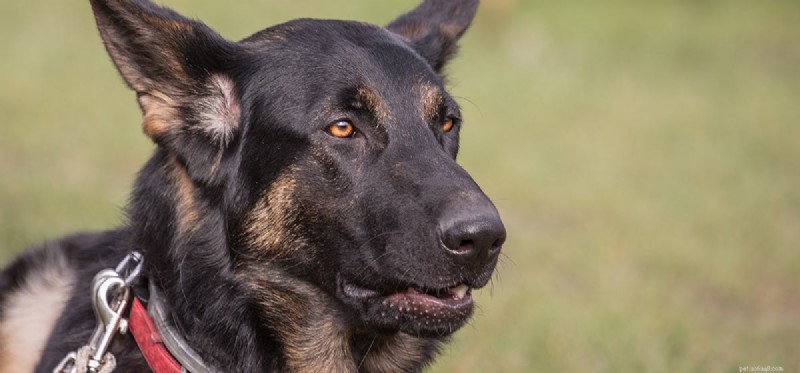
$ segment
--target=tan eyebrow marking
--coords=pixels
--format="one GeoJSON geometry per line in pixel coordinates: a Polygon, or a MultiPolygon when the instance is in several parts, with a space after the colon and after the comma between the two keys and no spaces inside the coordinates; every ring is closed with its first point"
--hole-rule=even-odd
{"type": "Polygon", "coordinates": [[[382,119],[385,119],[389,117],[389,111],[387,107],[384,102],[376,92],[366,87],[359,87],[356,91],[356,99],[360,103],[367,105],[367,109],[371,111],[377,116],[382,119]]]}
{"type": "Polygon", "coordinates": [[[415,87],[415,90],[420,98],[420,112],[424,118],[431,120],[436,116],[440,107],[444,101],[444,96],[439,87],[427,84],[420,84],[415,87]]]}

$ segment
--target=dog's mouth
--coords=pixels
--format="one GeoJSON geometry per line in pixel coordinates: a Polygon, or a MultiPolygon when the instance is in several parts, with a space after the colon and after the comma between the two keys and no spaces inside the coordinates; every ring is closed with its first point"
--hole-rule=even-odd
{"type": "Polygon", "coordinates": [[[443,336],[451,333],[464,324],[471,315],[473,310],[472,287],[464,283],[459,283],[450,287],[434,288],[418,285],[408,285],[400,287],[393,291],[383,292],[354,284],[343,280],[340,289],[349,304],[359,306],[367,322],[381,328],[394,329],[399,329],[412,334],[424,336],[443,336]]]}
{"type": "Polygon", "coordinates": [[[385,294],[349,283],[344,283],[343,290],[346,295],[353,298],[383,298],[382,303],[390,308],[396,309],[401,312],[424,314],[448,312],[450,310],[457,310],[472,306],[471,288],[467,285],[462,283],[449,288],[439,289],[421,288],[410,286],[403,290],[385,294]]]}

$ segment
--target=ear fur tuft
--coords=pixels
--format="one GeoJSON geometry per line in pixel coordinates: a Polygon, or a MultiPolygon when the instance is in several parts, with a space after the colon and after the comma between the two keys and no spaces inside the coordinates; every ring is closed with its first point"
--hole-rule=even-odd
{"type": "MultiPolygon", "coordinates": [[[[240,109],[237,89],[228,71],[241,48],[237,44],[227,41],[201,22],[188,19],[169,9],[158,6],[147,0],[90,0],[101,37],[112,60],[129,87],[135,91],[143,114],[143,130],[153,140],[187,164],[208,164],[211,169],[218,160],[218,154],[236,136],[240,118],[240,109]],[[211,160],[205,161],[196,158],[212,153],[211,160]]],[[[208,170],[189,170],[190,175],[209,175],[208,170]]]]}

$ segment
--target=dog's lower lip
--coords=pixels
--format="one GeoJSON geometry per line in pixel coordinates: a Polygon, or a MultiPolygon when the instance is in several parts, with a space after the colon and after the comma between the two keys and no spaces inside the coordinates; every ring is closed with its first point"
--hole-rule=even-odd
{"type": "Polygon", "coordinates": [[[471,289],[465,285],[461,284],[442,292],[436,292],[433,294],[411,287],[404,291],[392,294],[384,298],[383,304],[402,313],[415,314],[421,316],[439,319],[445,318],[466,313],[471,309],[473,301],[471,295],[471,289]]]}
{"type": "Polygon", "coordinates": [[[471,292],[472,288],[466,284],[460,283],[452,287],[433,290],[426,290],[413,286],[409,286],[405,290],[393,292],[388,294],[383,293],[346,282],[344,282],[342,288],[345,295],[354,299],[379,301],[384,306],[397,312],[424,317],[440,319],[466,314],[470,311],[473,303],[471,292]]]}

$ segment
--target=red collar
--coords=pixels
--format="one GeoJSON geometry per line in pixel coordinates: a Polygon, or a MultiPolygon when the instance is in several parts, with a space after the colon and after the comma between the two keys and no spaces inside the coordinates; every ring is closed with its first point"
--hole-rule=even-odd
{"type": "Polygon", "coordinates": [[[129,318],[129,328],[140,350],[151,370],[155,373],[181,373],[181,365],[172,355],[166,347],[152,319],[138,298],[134,296],[129,318]]]}

